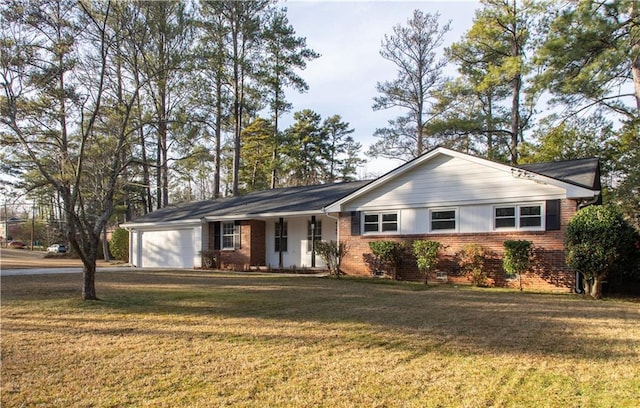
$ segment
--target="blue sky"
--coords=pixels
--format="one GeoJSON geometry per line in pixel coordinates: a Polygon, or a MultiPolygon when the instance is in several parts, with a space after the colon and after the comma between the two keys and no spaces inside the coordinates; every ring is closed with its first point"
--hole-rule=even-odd
{"type": "MultiPolygon", "coordinates": [[[[375,83],[394,79],[396,75],[396,66],[380,57],[379,52],[383,35],[392,33],[392,27],[397,24],[405,25],[415,9],[431,13],[440,12],[440,26],[451,20],[451,30],[445,38],[445,46],[457,41],[471,27],[475,11],[480,7],[479,2],[473,1],[316,1],[289,0],[281,4],[288,9],[288,17],[298,36],[306,37],[308,46],[321,54],[320,58],[310,62],[301,75],[311,87],[307,93],[300,94],[288,89],[287,97],[297,111],[308,108],[320,114],[324,118],[338,114],[355,129],[354,138],[362,144],[365,151],[376,139],[372,136],[376,128],[385,127],[387,120],[398,116],[398,111],[373,111],[371,107],[376,94],[375,83]]],[[[360,177],[379,175],[397,166],[401,162],[384,160],[372,160],[361,171],[360,177]]],[[[288,126],[292,119],[290,115],[282,120],[284,126],[288,126]]],[[[445,74],[455,76],[455,68],[451,67],[445,74]]]]}

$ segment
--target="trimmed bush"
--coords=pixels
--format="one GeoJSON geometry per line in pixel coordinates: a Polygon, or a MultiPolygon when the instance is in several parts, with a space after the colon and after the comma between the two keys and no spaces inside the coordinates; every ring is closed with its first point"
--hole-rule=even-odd
{"type": "Polygon", "coordinates": [[[109,249],[114,258],[125,262],[129,262],[129,232],[122,228],[117,228],[113,233],[109,242],[109,249]]]}
{"type": "Polygon", "coordinates": [[[376,265],[379,267],[384,269],[386,273],[391,275],[393,279],[397,279],[397,268],[400,264],[405,252],[405,245],[401,242],[381,240],[382,241],[373,241],[369,242],[369,246],[376,259],[376,265]]]}
{"type": "Polygon", "coordinates": [[[425,276],[425,286],[428,282],[428,275],[435,267],[438,261],[438,256],[440,249],[444,246],[440,243],[435,241],[425,240],[417,240],[413,242],[413,254],[415,257],[418,268],[425,276]]]}
{"type": "Polygon", "coordinates": [[[217,256],[219,251],[207,249],[200,252],[202,259],[202,268],[204,269],[211,270],[218,269],[219,265],[218,264],[218,260],[217,256]]]}
{"type": "Polygon", "coordinates": [[[462,271],[466,274],[474,286],[484,287],[488,286],[487,281],[487,273],[485,268],[487,257],[487,249],[479,244],[467,244],[457,253],[458,263],[462,271]]]}
{"type": "Polygon", "coordinates": [[[525,240],[506,240],[503,244],[505,251],[503,261],[503,267],[508,276],[518,276],[520,290],[522,290],[522,282],[521,275],[531,268],[533,257],[533,242],[525,240]]]}

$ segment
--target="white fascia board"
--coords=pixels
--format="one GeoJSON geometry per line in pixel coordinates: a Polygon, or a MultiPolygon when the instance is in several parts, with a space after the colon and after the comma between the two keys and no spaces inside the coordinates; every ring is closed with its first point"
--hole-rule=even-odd
{"type": "Polygon", "coordinates": [[[143,223],[130,222],[119,225],[121,227],[128,230],[137,229],[162,229],[166,227],[191,226],[196,226],[201,225],[202,221],[200,218],[196,220],[182,220],[176,221],[154,222],[141,222],[143,223]]]}

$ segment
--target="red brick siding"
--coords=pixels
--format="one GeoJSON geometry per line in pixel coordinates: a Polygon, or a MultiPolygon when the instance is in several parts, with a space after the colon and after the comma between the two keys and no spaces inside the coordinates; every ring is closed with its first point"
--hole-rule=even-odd
{"type": "MultiPolygon", "coordinates": [[[[561,200],[560,231],[531,232],[435,234],[418,235],[352,236],[350,213],[341,213],[339,223],[340,239],[347,243],[349,250],[342,263],[341,269],[346,273],[352,275],[371,276],[371,270],[365,259],[370,253],[369,242],[376,240],[410,241],[420,239],[427,239],[440,242],[445,245],[441,258],[435,270],[448,272],[448,282],[459,283],[469,283],[469,279],[463,275],[457,263],[456,254],[466,244],[479,243],[489,251],[489,261],[487,267],[491,286],[519,288],[519,281],[515,279],[508,279],[502,267],[503,245],[504,240],[529,240],[534,243],[536,256],[534,270],[522,276],[523,289],[570,292],[574,283],[574,275],[565,264],[564,245],[564,233],[567,223],[576,212],[576,202],[572,200],[561,200]]],[[[423,280],[413,260],[403,262],[398,269],[398,278],[408,280],[423,280]]],[[[428,279],[435,282],[435,273],[428,279]]]]}
{"type": "MultiPolygon", "coordinates": [[[[247,271],[252,266],[264,265],[266,253],[265,246],[265,222],[258,220],[242,220],[240,225],[240,248],[233,250],[217,250],[218,267],[221,269],[239,271],[247,271]]],[[[214,239],[215,231],[211,222],[209,230],[209,249],[214,249],[214,239]]]]}

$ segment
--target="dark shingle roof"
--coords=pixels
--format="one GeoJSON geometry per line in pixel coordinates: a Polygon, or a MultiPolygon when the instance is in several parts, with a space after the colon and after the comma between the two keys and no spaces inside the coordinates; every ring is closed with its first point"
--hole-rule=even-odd
{"type": "Polygon", "coordinates": [[[175,221],[197,220],[204,217],[255,216],[263,214],[302,212],[309,211],[320,211],[326,206],[350,194],[368,183],[369,181],[352,182],[283,188],[253,192],[243,196],[232,197],[213,200],[207,200],[177,204],[153,212],[138,218],[130,223],[168,222],[175,221]]]}
{"type": "Polygon", "coordinates": [[[595,190],[601,190],[600,180],[599,161],[597,158],[587,158],[585,159],[580,159],[543,163],[535,163],[518,166],[519,168],[573,184],[595,190]]]}

